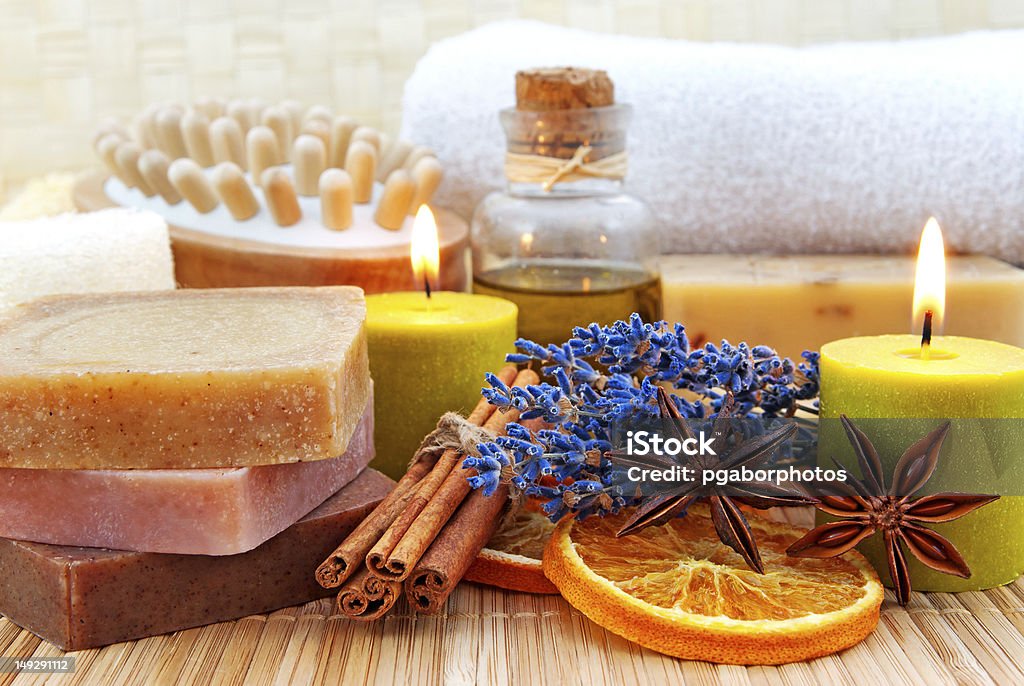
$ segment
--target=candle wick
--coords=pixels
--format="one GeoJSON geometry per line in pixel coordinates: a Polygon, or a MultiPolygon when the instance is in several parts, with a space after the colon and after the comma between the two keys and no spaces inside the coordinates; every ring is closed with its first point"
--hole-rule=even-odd
{"type": "Polygon", "coordinates": [[[432,294],[431,287],[429,281],[429,277],[424,273],[424,288],[428,301],[431,297],[431,292],[432,294]]]}
{"type": "Polygon", "coordinates": [[[927,310],[924,315],[921,344],[921,358],[926,360],[930,358],[930,349],[933,325],[933,311],[927,310]]]}

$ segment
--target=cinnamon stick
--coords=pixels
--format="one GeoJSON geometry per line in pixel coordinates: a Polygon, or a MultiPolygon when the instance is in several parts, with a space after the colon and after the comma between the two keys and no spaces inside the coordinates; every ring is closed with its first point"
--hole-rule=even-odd
{"type": "Polygon", "coordinates": [[[336,604],[338,611],[345,616],[357,620],[372,621],[386,614],[393,606],[401,594],[401,584],[381,579],[364,567],[348,581],[338,594],[336,604]]]}
{"type": "MultiPolygon", "coordinates": [[[[397,581],[405,580],[423,555],[445,529],[448,521],[467,497],[471,489],[467,479],[472,475],[459,468],[453,468],[407,529],[382,565],[374,568],[374,572],[385,578],[397,581]]],[[[518,420],[519,410],[511,409],[505,412],[495,412],[483,427],[495,435],[502,433],[507,423],[518,420]]],[[[519,372],[513,384],[520,387],[538,383],[539,378],[534,371],[528,369],[519,372]]]]}
{"type": "MultiPolygon", "coordinates": [[[[375,574],[387,579],[402,580],[395,577],[396,571],[387,564],[392,553],[426,506],[435,495],[453,469],[462,472],[458,467],[463,458],[460,451],[448,448],[443,454],[431,472],[423,479],[403,510],[368,553],[366,557],[366,566],[375,574]]],[[[486,399],[482,398],[467,418],[468,422],[476,426],[486,426],[494,413],[494,407],[488,403],[486,399]]],[[[496,374],[506,385],[514,383],[517,373],[516,365],[508,365],[496,374]]]]}
{"type": "MultiPolygon", "coordinates": [[[[395,488],[360,524],[317,569],[315,575],[317,581],[323,588],[338,588],[360,568],[370,550],[380,539],[403,511],[410,500],[415,494],[421,481],[432,471],[438,461],[436,456],[424,456],[415,462],[397,484],[395,488]]],[[[508,365],[497,374],[507,385],[514,379],[516,371],[515,365],[508,365]]],[[[494,409],[484,401],[489,413],[494,409]]]]}
{"type": "MultiPolygon", "coordinates": [[[[480,489],[472,492],[423,555],[405,582],[405,593],[411,604],[419,613],[434,614],[444,607],[448,597],[481,551],[494,534],[510,504],[508,484],[503,481],[492,495],[486,497],[480,489]]],[[[537,428],[544,423],[537,418],[526,423],[531,428],[537,428]]]]}
{"type": "Polygon", "coordinates": [[[317,581],[323,588],[335,588],[341,585],[356,571],[361,567],[366,554],[402,510],[415,491],[416,486],[431,470],[437,461],[436,457],[424,456],[415,462],[387,497],[370,513],[317,569],[315,575],[317,581]]]}

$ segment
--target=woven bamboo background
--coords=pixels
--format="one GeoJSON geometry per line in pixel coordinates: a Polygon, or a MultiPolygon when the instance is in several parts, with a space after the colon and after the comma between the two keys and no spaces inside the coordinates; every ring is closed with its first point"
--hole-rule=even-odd
{"type": "Polygon", "coordinates": [[[248,0],[0,0],[0,176],[10,184],[50,171],[78,169],[92,161],[87,141],[93,124],[103,116],[132,114],[151,101],[172,99],[186,101],[203,94],[298,98],[307,102],[324,102],[391,131],[397,128],[402,85],[416,61],[434,41],[494,20],[523,17],[597,30],[698,40],[762,41],[795,44],[846,39],[885,39],[959,32],[965,30],[1024,26],[1024,0],[248,0]]]}
{"type": "MultiPolygon", "coordinates": [[[[593,624],[558,597],[532,596],[465,584],[450,598],[446,613],[432,617],[415,614],[403,604],[384,620],[366,625],[333,615],[329,600],[270,614],[77,653],[77,672],[63,675],[0,675],[0,684],[268,684],[503,684],[507,683],[611,685],[626,684],[805,684],[856,685],[875,682],[893,684],[1024,684],[1024,579],[1012,585],[982,593],[948,594],[916,594],[909,608],[899,608],[888,593],[879,627],[866,641],[838,655],[779,667],[722,666],[677,660],[631,644],[593,624]]],[[[62,653],[0,617],[0,655],[51,657],[62,653]]],[[[810,520],[812,513],[801,511],[787,517],[799,524],[810,520]]]]}

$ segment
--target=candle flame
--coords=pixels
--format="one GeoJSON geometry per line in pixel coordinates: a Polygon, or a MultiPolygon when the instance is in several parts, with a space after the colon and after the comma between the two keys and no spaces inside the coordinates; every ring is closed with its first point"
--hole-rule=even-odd
{"type": "Polygon", "coordinates": [[[920,331],[924,325],[926,313],[930,312],[932,328],[939,331],[944,318],[946,281],[944,245],[941,230],[936,219],[931,216],[922,231],[916,269],[913,302],[913,311],[914,331],[920,331]]]}
{"type": "Polygon", "coordinates": [[[436,221],[430,209],[424,203],[417,212],[413,224],[410,249],[412,266],[415,282],[418,286],[422,285],[428,294],[438,286],[439,268],[439,242],[436,221]]]}

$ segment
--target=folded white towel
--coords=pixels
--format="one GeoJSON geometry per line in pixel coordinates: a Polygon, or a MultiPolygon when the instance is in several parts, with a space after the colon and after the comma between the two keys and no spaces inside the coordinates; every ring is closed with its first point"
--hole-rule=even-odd
{"type": "Polygon", "coordinates": [[[600,34],[519,20],[489,25],[433,45],[404,87],[403,136],[433,147],[445,164],[446,178],[436,201],[467,215],[487,191],[501,186],[504,142],[496,111],[514,104],[514,72],[525,67],[571,65],[606,69],[615,81],[617,101],[634,105],[627,187],[650,203],[662,223],[665,252],[887,252],[912,250],[928,215],[938,216],[952,250],[985,253],[1024,264],[1024,31],[989,32],[898,42],[854,43],[795,48],[763,45],[709,44],[600,34]]]}
{"type": "Polygon", "coordinates": [[[44,295],[74,293],[174,289],[175,281],[167,225],[156,213],[121,209],[110,209],[92,213],[68,214],[22,222],[0,222],[0,310],[44,295]]]}

